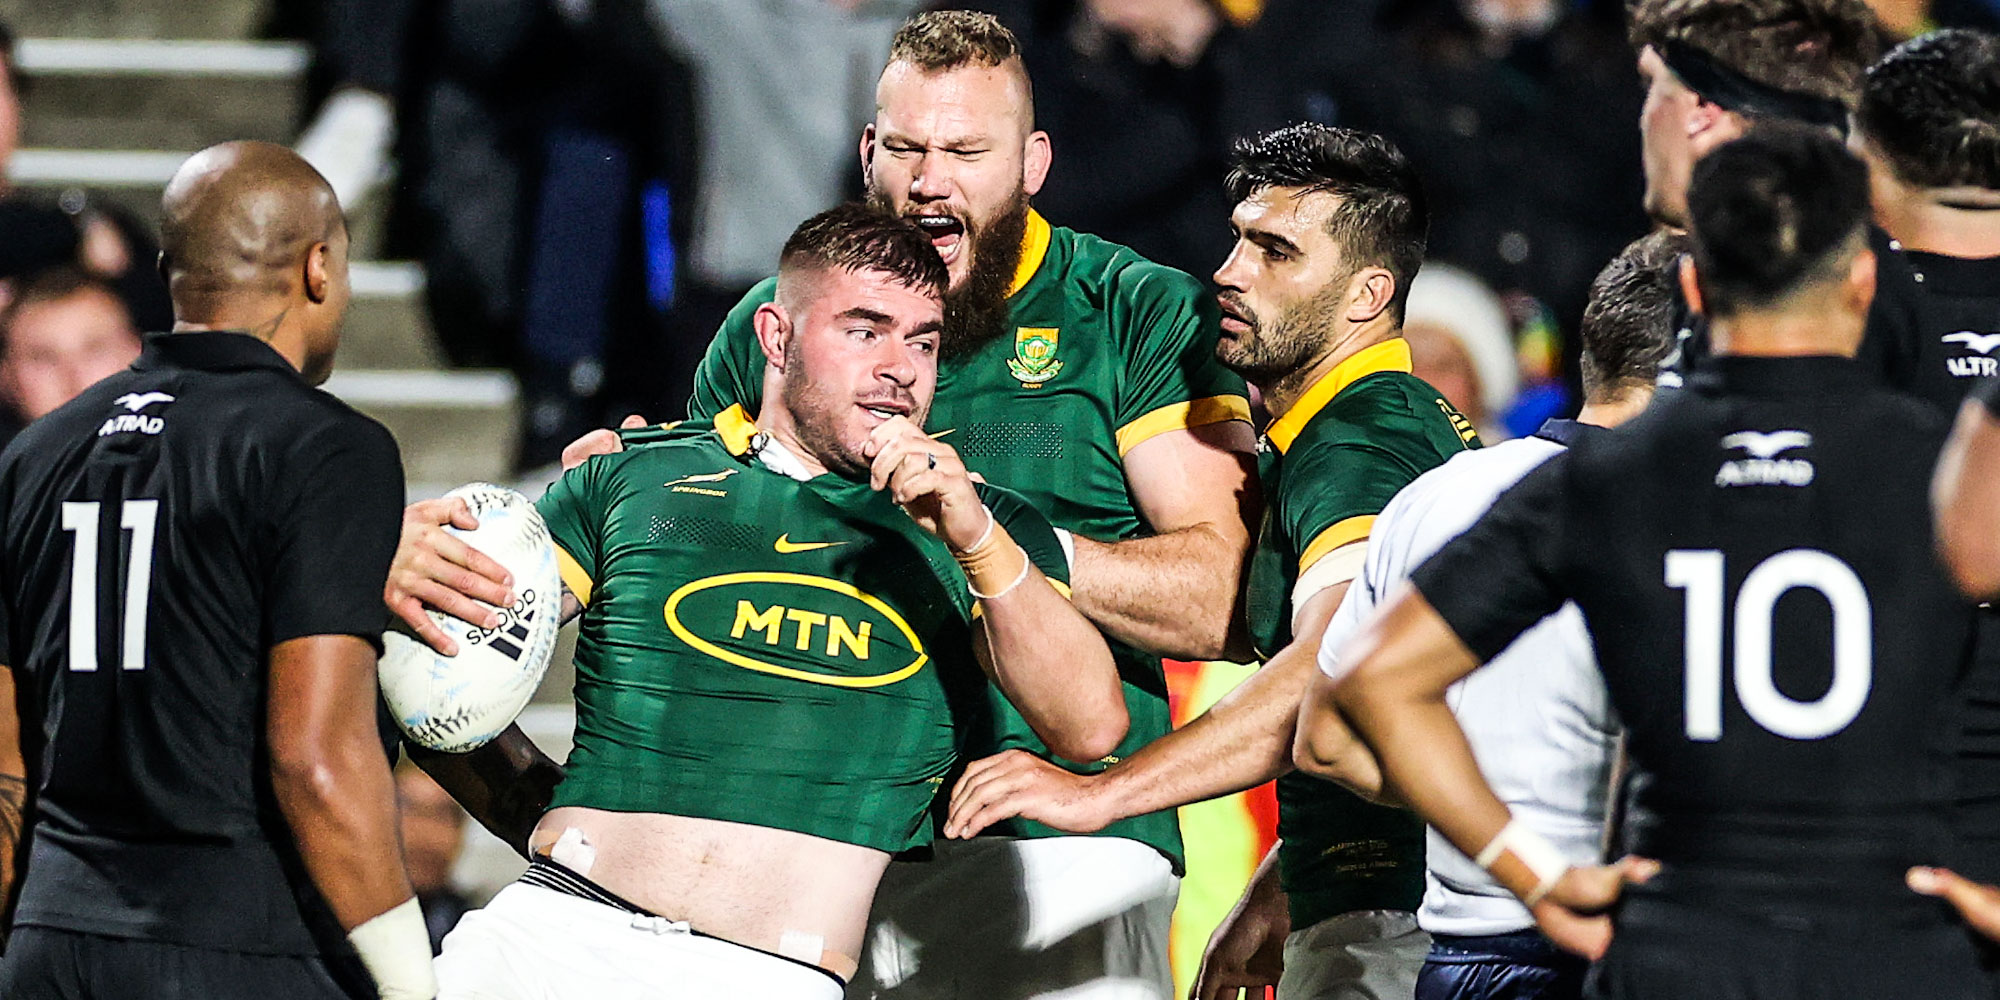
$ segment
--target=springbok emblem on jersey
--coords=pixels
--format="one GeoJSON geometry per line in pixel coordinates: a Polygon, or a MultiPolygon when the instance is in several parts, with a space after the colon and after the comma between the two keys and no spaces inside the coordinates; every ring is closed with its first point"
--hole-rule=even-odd
{"type": "Polygon", "coordinates": [[[1027,388],[1038,388],[1059,374],[1065,364],[1055,357],[1059,343],[1059,328],[1016,328],[1016,357],[1006,360],[1010,373],[1027,388]]]}
{"type": "Polygon", "coordinates": [[[129,393],[117,398],[113,402],[118,405],[122,406],[130,412],[136,413],[155,403],[172,403],[176,397],[166,393],[154,391],[143,393],[129,393]]]}
{"type": "Polygon", "coordinates": [[[1743,451],[1748,457],[1723,463],[1715,476],[1715,485],[1722,487],[1763,485],[1806,486],[1814,480],[1815,468],[1808,460],[1779,458],[1783,453],[1810,446],[1814,440],[1808,432],[1788,429],[1768,432],[1744,431],[1726,435],[1720,442],[1724,448],[1743,451]]]}

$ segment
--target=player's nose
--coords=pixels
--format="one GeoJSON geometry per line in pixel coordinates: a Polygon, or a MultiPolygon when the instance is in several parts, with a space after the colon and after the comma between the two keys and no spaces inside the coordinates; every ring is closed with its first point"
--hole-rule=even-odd
{"type": "Polygon", "coordinates": [[[922,201],[941,200],[949,197],[952,192],[952,180],[946,157],[933,153],[926,153],[919,161],[911,179],[910,193],[913,198],[922,201]]]}

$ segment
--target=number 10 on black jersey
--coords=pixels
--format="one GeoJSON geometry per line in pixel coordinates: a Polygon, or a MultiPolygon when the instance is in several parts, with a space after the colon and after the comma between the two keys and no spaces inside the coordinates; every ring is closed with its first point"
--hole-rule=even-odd
{"type": "MultiPolygon", "coordinates": [[[[1733,608],[1734,685],[1739,702],[1748,716],[1771,733],[1796,740],[1822,739],[1838,733],[1854,721],[1866,703],[1872,684],[1872,611],[1867,590],[1857,574],[1841,559],[1819,550],[1795,549],[1774,554],[1749,571],[1737,593],[1733,608]],[[1833,672],[1828,691],[1816,701],[1800,702],[1787,696],[1775,686],[1773,662],[1773,617],[1778,599],[1793,588],[1809,588],[1824,597],[1832,610],[1833,672]]],[[[1726,584],[1724,553],[1717,550],[1672,550],[1665,555],[1665,583],[1685,592],[1685,730],[1690,741],[1711,742],[1721,739],[1723,727],[1723,660],[1726,584]]]]}
{"type": "MultiPolygon", "coordinates": [[[[89,672],[98,670],[99,611],[100,523],[103,503],[93,502],[63,502],[61,509],[61,529],[74,535],[70,585],[68,664],[70,671],[89,672]]],[[[125,563],[121,570],[124,581],[120,651],[121,668],[125,670],[141,670],[145,668],[147,621],[159,504],[155,499],[127,499],[116,503],[121,530],[132,533],[125,563]]]]}

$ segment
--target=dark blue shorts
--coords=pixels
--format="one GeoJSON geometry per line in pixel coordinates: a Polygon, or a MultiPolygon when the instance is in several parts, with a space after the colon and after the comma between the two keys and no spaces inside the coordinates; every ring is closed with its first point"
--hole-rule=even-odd
{"type": "Polygon", "coordinates": [[[1433,935],[1433,944],[1418,979],[1414,1000],[1579,1000],[1588,966],[1584,960],[1560,950],[1533,928],[1510,933],[1484,936],[1433,935]]]}

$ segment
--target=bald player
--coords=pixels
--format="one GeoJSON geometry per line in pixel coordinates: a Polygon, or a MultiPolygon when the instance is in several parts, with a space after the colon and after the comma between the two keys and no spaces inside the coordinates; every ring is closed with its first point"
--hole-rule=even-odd
{"type": "Polygon", "coordinates": [[[403,477],[395,444],[382,427],[314,387],[329,374],[348,295],[346,226],[327,182],[288,149],[234,142],[196,153],[165,190],[162,266],[175,305],[174,331],[148,336],[140,358],[24,431],[0,457],[0,706],[0,788],[0,855],[15,855],[25,815],[33,832],[23,881],[0,874],[19,897],[0,973],[0,995],[13,1000],[120,998],[428,998],[435,995],[427,933],[399,854],[393,780],[375,724],[375,664],[385,616],[379,598],[399,528],[403,477]]]}

